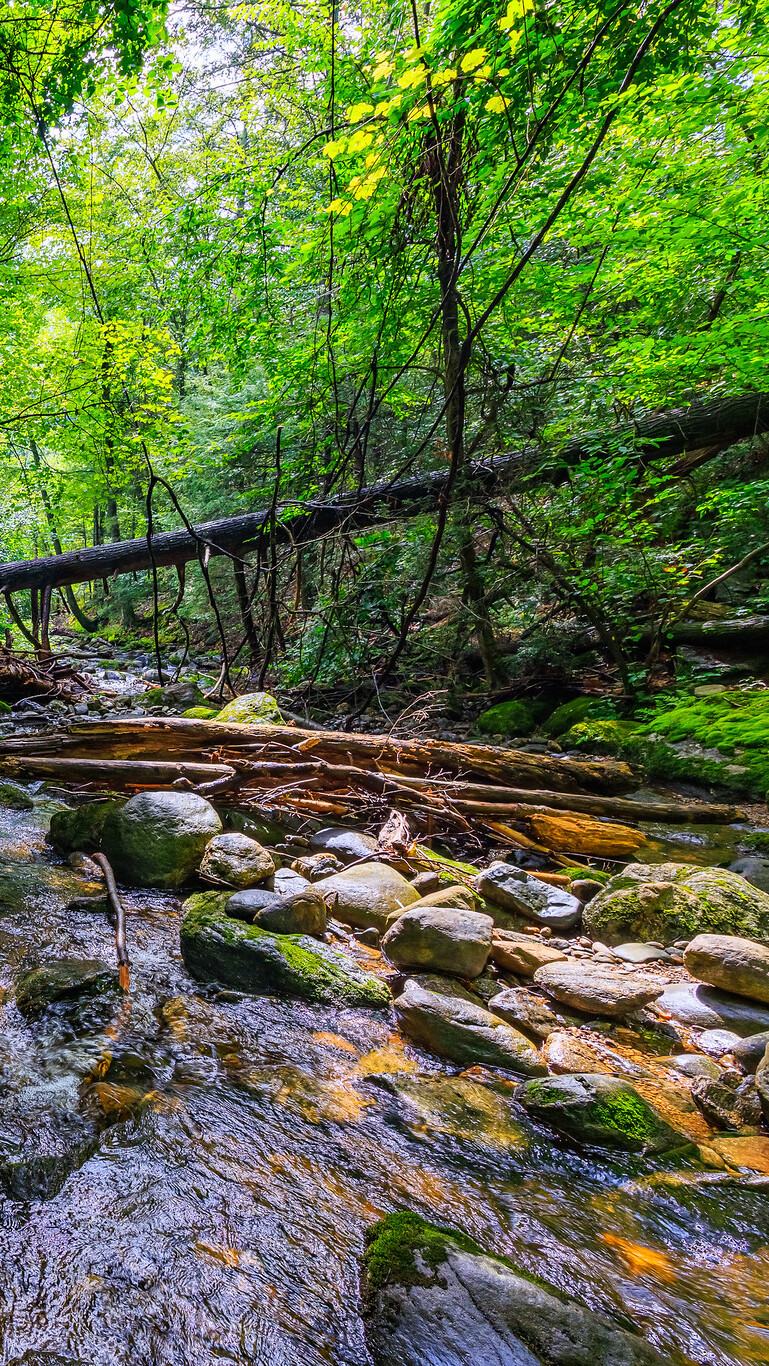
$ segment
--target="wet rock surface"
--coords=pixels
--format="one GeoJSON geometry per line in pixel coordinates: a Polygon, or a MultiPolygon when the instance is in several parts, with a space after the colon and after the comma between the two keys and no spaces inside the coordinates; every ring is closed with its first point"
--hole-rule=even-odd
{"type": "Polygon", "coordinates": [[[684,954],[685,967],[693,977],[707,984],[764,1004],[769,1004],[769,946],[732,936],[701,934],[692,940],[684,954]]]}
{"type": "Polygon", "coordinates": [[[582,1145],[616,1148],[636,1153],[659,1153],[684,1146],[686,1139],[663,1120],[629,1083],[610,1075],[578,1073],[540,1079],[521,1085],[516,1096],[528,1112],[582,1145]]]}
{"type": "Polygon", "coordinates": [[[540,1075],[546,1071],[533,1044],[519,1031],[492,1013],[459,998],[439,995],[409,982],[403,992],[394,1002],[395,1012],[401,1026],[410,1039],[438,1055],[462,1066],[483,1065],[502,1068],[529,1075],[540,1075]]]}
{"type": "Polygon", "coordinates": [[[620,1017],[649,1003],[663,994],[663,987],[637,972],[625,973],[604,964],[557,962],[545,965],[534,973],[533,982],[557,1001],[589,1014],[613,1017],[620,1017]]]}
{"type": "Polygon", "coordinates": [[[582,912],[580,902],[563,889],[542,881],[511,864],[498,862],[492,864],[475,879],[474,888],[484,899],[503,910],[539,924],[546,925],[555,930],[569,929],[579,922],[582,912]]]}
{"type": "Polygon", "coordinates": [[[464,978],[475,978],[483,971],[491,951],[493,922],[490,917],[472,911],[429,907],[424,909],[420,906],[402,913],[382,940],[382,950],[390,961],[402,968],[422,968],[464,978]]]}

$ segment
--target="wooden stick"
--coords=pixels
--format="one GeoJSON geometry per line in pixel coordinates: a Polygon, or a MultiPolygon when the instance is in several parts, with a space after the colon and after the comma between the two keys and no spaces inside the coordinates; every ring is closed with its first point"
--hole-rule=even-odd
{"type": "Polygon", "coordinates": [[[127,951],[126,942],[126,922],[124,906],[118,892],[112,868],[106,856],[100,853],[96,853],[92,855],[94,862],[102,869],[109,899],[114,911],[116,920],[116,929],[115,934],[117,961],[119,968],[119,985],[123,991],[128,991],[130,986],[130,962],[127,951]]]}

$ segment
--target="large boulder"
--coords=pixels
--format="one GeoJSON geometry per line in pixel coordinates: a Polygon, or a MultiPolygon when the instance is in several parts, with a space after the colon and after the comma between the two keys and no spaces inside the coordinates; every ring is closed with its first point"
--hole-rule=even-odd
{"type": "Polygon", "coordinates": [[[703,868],[684,864],[668,863],[656,865],[631,864],[607,883],[605,887],[584,909],[584,924],[589,935],[609,945],[620,944],[629,940],[670,944],[682,939],[689,940],[703,932],[732,935],[760,941],[769,939],[769,895],[752,886],[736,873],[720,868],[703,868]]]}
{"type": "Polygon", "coordinates": [[[540,1061],[535,1047],[522,1033],[488,1011],[462,999],[425,990],[409,980],[402,994],[394,1003],[397,1018],[404,1031],[409,1037],[429,1051],[465,1067],[477,1064],[503,1068],[526,1075],[543,1075],[546,1070],[540,1061]]]}
{"type": "Polygon", "coordinates": [[[329,913],[338,919],[357,928],[371,927],[384,931],[393,912],[401,913],[420,900],[418,891],[396,870],[386,863],[370,862],[361,864],[320,880],[314,884],[324,897],[329,913]]]}
{"type": "Polygon", "coordinates": [[[668,1360],[642,1339],[564,1293],[506,1261],[488,1255],[465,1234],[430,1225],[413,1213],[403,1212],[386,1217],[369,1231],[364,1265],[363,1288],[367,1343],[375,1366],[493,1366],[613,1366],[667,1366],[668,1360]]]}
{"type": "Polygon", "coordinates": [[[684,954],[684,964],[693,977],[707,984],[769,1005],[769,948],[753,941],[726,935],[700,934],[691,941],[684,954]]]}
{"type": "Polygon", "coordinates": [[[578,922],[583,910],[578,900],[563,889],[542,881],[514,865],[499,861],[492,864],[474,879],[473,887],[486,901],[508,912],[557,930],[570,928],[578,922]]]}
{"type": "Polygon", "coordinates": [[[390,993],[384,982],[366,973],[352,957],[306,936],[277,934],[227,917],[224,908],[226,895],[210,892],[197,894],[187,900],[181,930],[182,957],[189,972],[201,980],[218,982],[255,994],[283,996],[339,1005],[383,1007],[390,1002],[390,993]]]}
{"type": "Polygon", "coordinates": [[[224,706],[216,718],[217,722],[224,722],[232,724],[282,724],[282,719],[277,701],[270,693],[258,691],[235,698],[224,706]]]}
{"type": "Polygon", "coordinates": [[[657,1153],[683,1146],[687,1140],[668,1125],[628,1082],[602,1073],[572,1073],[524,1082],[516,1091],[516,1098],[532,1116],[583,1145],[614,1148],[635,1153],[657,1153]]]}
{"type": "Polygon", "coordinates": [[[591,1015],[620,1017],[653,1001],[663,993],[663,987],[637,971],[619,969],[601,963],[579,960],[575,962],[552,962],[536,970],[533,977],[534,983],[559,1002],[591,1015]]]}
{"type": "Polygon", "coordinates": [[[214,836],[207,846],[200,867],[200,875],[203,880],[215,884],[241,889],[251,888],[275,872],[275,864],[270,854],[258,842],[243,834],[236,832],[228,832],[214,836]]]}
{"type": "Polygon", "coordinates": [[[382,950],[395,965],[404,968],[422,968],[464,978],[474,978],[484,970],[491,949],[493,922],[491,918],[471,910],[461,910],[420,905],[401,914],[382,940],[382,950]]]}
{"type": "Polygon", "coordinates": [[[207,846],[213,837],[221,833],[221,822],[212,805],[203,798],[192,793],[168,791],[138,793],[119,809],[111,812],[104,824],[102,835],[102,848],[112,864],[118,879],[133,885],[152,887],[176,887],[188,882],[198,870],[207,846]]]}

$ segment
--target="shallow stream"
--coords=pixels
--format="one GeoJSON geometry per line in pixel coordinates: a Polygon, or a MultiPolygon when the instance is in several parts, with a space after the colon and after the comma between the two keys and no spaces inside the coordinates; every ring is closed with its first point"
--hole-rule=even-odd
{"type": "Polygon", "coordinates": [[[706,1366],[769,1361],[769,1191],[711,1176],[660,1183],[651,1166],[581,1158],[534,1129],[510,1100],[511,1085],[481,1072],[457,1084],[451,1070],[402,1043],[386,1015],[257,999],[226,999],[188,979],[179,956],[179,902],[170,896],[141,892],[128,897],[131,997],[123,1006],[53,1006],[35,1023],[25,1023],[14,1002],[13,982],[23,968],[67,956],[114,958],[113,936],[102,913],[65,908],[83,890],[79,875],[56,862],[44,844],[46,806],[26,814],[0,810],[0,1071],[0,1153],[21,1194],[46,1188],[46,1199],[0,1199],[0,1366],[35,1348],[89,1366],[189,1366],[216,1362],[284,1366],[366,1366],[368,1359],[359,1310],[358,1266],[367,1227],[389,1210],[408,1208],[463,1231],[594,1305],[631,1320],[675,1363],[679,1353],[706,1366]],[[45,1155],[55,1151],[63,1167],[46,1165],[45,1155]]]}

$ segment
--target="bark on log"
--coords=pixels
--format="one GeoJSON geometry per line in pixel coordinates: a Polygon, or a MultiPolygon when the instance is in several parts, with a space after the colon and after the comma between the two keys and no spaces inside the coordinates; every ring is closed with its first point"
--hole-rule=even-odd
{"type": "Polygon", "coordinates": [[[114,760],[30,755],[0,758],[0,772],[6,776],[50,777],[69,782],[119,788],[169,788],[181,779],[195,786],[215,780],[235,777],[235,771],[229,766],[200,763],[114,760]]]}
{"type": "MultiPolygon", "coordinates": [[[[752,394],[648,416],[629,424],[569,442],[557,452],[543,455],[540,449],[525,449],[467,466],[468,482],[482,490],[508,486],[536,466],[542,478],[559,484],[569,469],[586,457],[634,445],[642,464],[708,446],[713,453],[769,429],[769,394],[752,394]]],[[[152,557],[145,537],[0,566],[0,592],[65,586],[150,569],[153,557],[158,566],[181,565],[196,558],[205,545],[210,555],[239,551],[259,542],[265,536],[272,510],[265,508],[197,526],[194,537],[185,530],[156,534],[152,541],[152,557]]],[[[277,508],[276,536],[280,541],[304,544],[343,526],[350,530],[435,508],[446,487],[448,471],[440,470],[392,484],[384,481],[352,494],[343,494],[321,503],[288,503],[277,508]]]]}
{"type": "Polygon", "coordinates": [[[229,763],[229,759],[298,761],[319,758],[328,762],[392,773],[395,777],[445,775],[477,778],[510,786],[561,791],[612,793],[632,790],[637,784],[637,776],[628,764],[614,759],[591,760],[529,753],[483,745],[393,739],[392,737],[328,731],[305,731],[295,727],[243,725],[179,718],[150,718],[139,720],[101,720],[73,723],[65,731],[0,741],[0,758],[23,754],[65,753],[73,757],[116,759],[138,756],[164,761],[172,755],[198,762],[202,750],[215,752],[220,762],[229,763]]]}

